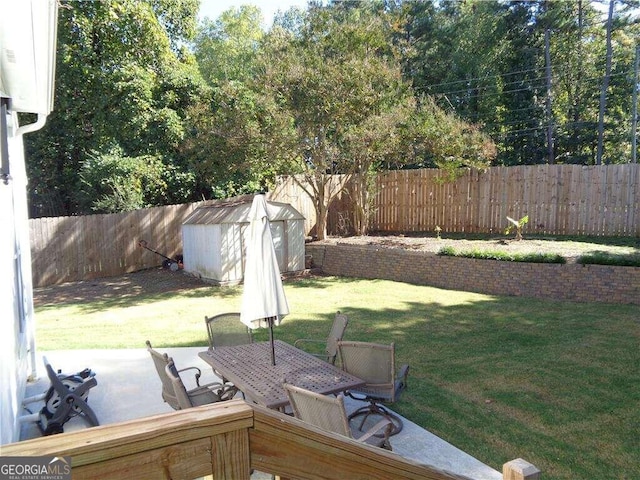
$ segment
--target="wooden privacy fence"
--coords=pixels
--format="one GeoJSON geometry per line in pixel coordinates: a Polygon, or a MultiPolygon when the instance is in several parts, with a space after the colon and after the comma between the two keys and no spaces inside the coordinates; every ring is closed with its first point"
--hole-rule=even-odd
{"type": "Polygon", "coordinates": [[[152,208],[117,214],[111,214],[33,219],[29,221],[32,260],[33,286],[38,287],[67,282],[114,276],[160,265],[164,258],[139,246],[138,241],[146,240],[149,247],[171,258],[182,252],[181,226],[186,217],[197,207],[211,202],[195,203],[152,208]]]}
{"type": "MultiPolygon", "coordinates": [[[[433,232],[437,225],[445,232],[489,233],[502,234],[507,226],[506,216],[518,219],[525,215],[530,216],[523,232],[556,235],[640,236],[640,164],[598,166],[562,165],[544,165],[492,168],[484,172],[469,170],[453,182],[441,182],[442,172],[434,169],[394,171],[381,174],[377,180],[377,194],[371,226],[372,231],[395,232],[433,232]]],[[[112,276],[161,265],[163,258],[138,246],[139,240],[146,240],[151,248],[171,258],[182,252],[181,226],[184,220],[197,207],[216,202],[206,202],[152,208],[117,214],[33,219],[29,221],[34,286],[39,287],[66,282],[112,276]]],[[[314,234],[315,214],[311,200],[291,178],[283,178],[270,196],[271,200],[289,203],[305,216],[305,233],[314,234]]],[[[328,232],[334,234],[349,234],[352,208],[348,192],[343,192],[329,205],[328,232]]]]}
{"type": "MultiPolygon", "coordinates": [[[[468,169],[452,183],[444,181],[443,172],[436,169],[390,171],[379,175],[376,184],[376,197],[370,231],[395,232],[433,232],[437,225],[445,232],[490,233],[502,233],[509,224],[506,217],[519,219],[528,214],[529,220],[524,233],[558,235],[640,236],[640,163],[598,166],[564,165],[540,165],[491,168],[484,172],[468,169]]],[[[307,217],[307,230],[311,231],[315,223],[315,213],[310,199],[291,178],[284,178],[274,193],[274,199],[290,203],[307,217]]],[[[328,233],[339,234],[350,221],[351,211],[348,193],[342,193],[330,207],[328,233]]]]}

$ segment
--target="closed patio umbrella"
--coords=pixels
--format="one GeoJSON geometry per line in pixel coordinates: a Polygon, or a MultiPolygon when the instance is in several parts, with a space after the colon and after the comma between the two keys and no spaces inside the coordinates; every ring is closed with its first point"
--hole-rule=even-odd
{"type": "Polygon", "coordinates": [[[241,321],[251,329],[268,327],[270,331],[271,353],[271,363],[275,366],[275,358],[273,334],[273,326],[280,324],[282,318],[289,313],[288,303],[285,296],[270,228],[267,202],[264,195],[255,195],[249,214],[249,228],[247,238],[243,293],[241,304],[241,321]]]}

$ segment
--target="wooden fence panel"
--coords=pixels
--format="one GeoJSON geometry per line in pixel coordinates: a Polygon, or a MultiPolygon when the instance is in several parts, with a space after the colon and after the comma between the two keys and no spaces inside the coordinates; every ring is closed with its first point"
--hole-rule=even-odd
{"type": "Polygon", "coordinates": [[[33,219],[29,221],[32,257],[33,282],[36,287],[117,275],[161,265],[163,261],[162,257],[137,245],[140,240],[146,240],[151,248],[173,258],[182,251],[181,224],[196,207],[212,202],[196,202],[198,203],[144,209],[118,214],[104,214],[84,216],[33,219]]]}
{"type": "MultiPolygon", "coordinates": [[[[541,165],[491,168],[484,172],[469,170],[452,183],[442,180],[442,171],[431,169],[384,172],[377,177],[376,203],[370,225],[371,231],[404,232],[432,232],[438,224],[445,232],[500,233],[508,226],[507,215],[517,220],[528,214],[529,222],[525,228],[525,232],[550,235],[638,235],[640,231],[638,224],[640,168],[637,164],[599,166],[563,165],[541,165]]],[[[273,198],[291,203],[305,215],[309,229],[313,227],[315,215],[312,209],[303,209],[295,200],[297,186],[288,184],[286,198],[276,192],[273,198]]],[[[336,217],[330,210],[328,231],[334,234],[336,217]]]]}
{"type": "Polygon", "coordinates": [[[629,164],[627,168],[633,171],[626,175],[630,186],[628,195],[630,200],[626,205],[627,210],[625,215],[627,220],[625,223],[626,227],[625,233],[627,236],[640,235],[639,229],[640,219],[640,168],[636,168],[638,164],[629,164]]]}
{"type": "MultiPolygon", "coordinates": [[[[564,165],[541,165],[491,168],[486,171],[467,170],[453,182],[444,182],[442,170],[430,169],[383,172],[376,179],[376,192],[370,230],[382,232],[434,232],[437,225],[445,232],[502,234],[508,225],[507,215],[517,220],[528,214],[529,222],[524,229],[525,233],[556,235],[640,236],[640,163],[598,166],[564,165]]],[[[212,203],[212,201],[152,208],[119,214],[30,219],[33,280],[35,287],[116,275],[161,265],[164,258],[138,246],[139,240],[146,240],[150,247],[172,258],[182,252],[181,225],[186,218],[196,207],[212,203]]],[[[269,199],[292,204],[305,218],[305,233],[314,235],[315,212],[311,198],[290,178],[281,178],[269,199]]],[[[344,234],[344,228],[352,225],[352,201],[347,191],[340,194],[330,205],[328,220],[328,234],[344,234]]],[[[345,176],[335,176],[331,189],[345,181],[345,176]]]]}
{"type": "Polygon", "coordinates": [[[279,177],[277,185],[271,195],[271,198],[277,201],[293,205],[305,218],[305,232],[309,233],[315,228],[315,212],[313,204],[309,197],[295,182],[292,177],[279,177]]]}

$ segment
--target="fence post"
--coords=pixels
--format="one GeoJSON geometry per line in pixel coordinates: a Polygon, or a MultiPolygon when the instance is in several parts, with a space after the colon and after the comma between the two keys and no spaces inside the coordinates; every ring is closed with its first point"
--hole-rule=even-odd
{"type": "Polygon", "coordinates": [[[503,464],[503,480],[539,480],[541,477],[541,472],[538,468],[526,461],[520,458],[519,458],[503,464]]]}

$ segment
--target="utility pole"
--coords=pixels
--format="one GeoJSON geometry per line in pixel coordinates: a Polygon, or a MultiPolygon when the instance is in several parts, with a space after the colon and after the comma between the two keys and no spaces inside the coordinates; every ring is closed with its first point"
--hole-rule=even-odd
{"type": "Polygon", "coordinates": [[[638,104],[637,100],[639,85],[639,79],[638,75],[640,63],[640,44],[636,45],[635,60],[633,83],[632,108],[632,127],[631,131],[632,153],[631,163],[637,163],[637,131],[638,109],[638,104]]]}
{"type": "Polygon", "coordinates": [[[596,163],[598,165],[602,164],[604,125],[604,115],[606,107],[606,95],[609,84],[612,56],[611,34],[612,26],[612,20],[614,5],[614,0],[610,0],[607,25],[606,34],[606,68],[601,91],[598,127],[598,139],[596,163]]]}
{"type": "Polygon", "coordinates": [[[553,124],[552,109],[551,71],[550,48],[550,30],[546,28],[545,35],[545,51],[546,73],[546,82],[547,86],[546,103],[547,129],[548,162],[548,164],[555,164],[554,151],[553,124]]]}

